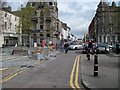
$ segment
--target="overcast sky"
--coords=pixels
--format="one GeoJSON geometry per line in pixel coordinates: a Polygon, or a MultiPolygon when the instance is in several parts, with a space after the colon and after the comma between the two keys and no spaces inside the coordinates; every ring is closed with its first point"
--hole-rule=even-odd
{"type": "MultiPolygon", "coordinates": [[[[71,33],[75,35],[77,37],[82,38],[85,32],[86,33],[88,31],[88,27],[96,12],[96,10],[97,6],[100,1],[101,0],[57,0],[58,2],[58,10],[59,18],[62,22],[67,23],[67,24],[71,29],[71,33]]],[[[20,4],[24,4],[25,3],[24,1],[26,0],[6,0],[12,2],[11,5],[15,8],[16,8],[20,7],[20,4]]],[[[120,0],[106,0],[110,2],[114,1],[117,2],[120,0]]],[[[31,1],[35,1],[37,0],[33,0],[31,1]]]]}

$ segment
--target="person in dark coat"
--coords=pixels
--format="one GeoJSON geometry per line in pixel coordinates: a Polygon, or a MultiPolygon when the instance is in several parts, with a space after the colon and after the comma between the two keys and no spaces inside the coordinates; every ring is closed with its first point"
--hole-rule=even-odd
{"type": "Polygon", "coordinates": [[[120,44],[116,43],[116,54],[119,54],[119,45],[120,44]]]}
{"type": "Polygon", "coordinates": [[[93,48],[93,44],[91,40],[88,44],[88,48],[92,49],[93,48]]]}
{"type": "Polygon", "coordinates": [[[69,46],[67,42],[66,41],[64,45],[65,55],[68,51],[68,48],[69,46]]]}

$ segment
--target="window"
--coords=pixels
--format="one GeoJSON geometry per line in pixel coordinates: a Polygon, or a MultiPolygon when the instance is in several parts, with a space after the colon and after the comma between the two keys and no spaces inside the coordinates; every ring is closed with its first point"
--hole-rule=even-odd
{"type": "Polygon", "coordinates": [[[5,17],[7,17],[7,13],[5,13],[5,17]]]}
{"type": "Polygon", "coordinates": [[[102,38],[103,37],[99,36],[100,40],[99,38],[100,42],[102,42],[102,38]]]}
{"type": "Polygon", "coordinates": [[[15,18],[15,22],[17,20],[16,16],[15,18]]]}
{"type": "Polygon", "coordinates": [[[107,42],[110,42],[110,36],[107,36],[107,42]]]}
{"type": "Polygon", "coordinates": [[[11,31],[11,27],[12,23],[10,23],[10,29],[11,31]]]}
{"type": "Polygon", "coordinates": [[[35,6],[35,2],[32,2],[31,5],[34,6],[35,6]]]}
{"type": "Polygon", "coordinates": [[[40,2],[39,8],[44,8],[45,4],[44,2],[40,2]]]}
{"type": "Polygon", "coordinates": [[[49,5],[53,5],[53,3],[51,2],[49,2],[49,5]]]}
{"type": "Polygon", "coordinates": [[[7,29],[7,22],[5,22],[5,29],[7,29]]]}
{"type": "Polygon", "coordinates": [[[15,25],[15,30],[17,30],[17,25],[15,25]]]}
{"type": "Polygon", "coordinates": [[[104,44],[106,41],[106,36],[104,36],[104,44]]]}
{"type": "Polygon", "coordinates": [[[40,25],[40,29],[43,29],[43,27],[44,26],[40,25]]]}

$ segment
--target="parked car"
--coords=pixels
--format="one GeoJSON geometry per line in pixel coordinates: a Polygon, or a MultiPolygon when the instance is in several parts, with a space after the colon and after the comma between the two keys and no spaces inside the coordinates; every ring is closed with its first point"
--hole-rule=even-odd
{"type": "Polygon", "coordinates": [[[109,44],[101,43],[97,45],[98,51],[98,53],[105,53],[106,54],[110,52],[110,49],[108,45],[109,44]]]}
{"type": "MultiPolygon", "coordinates": [[[[83,45],[82,53],[84,54],[88,53],[89,48],[88,47],[88,43],[83,45]]],[[[93,43],[93,47],[90,51],[90,53],[94,53],[93,54],[97,51],[94,50],[97,50],[97,44],[95,43],[93,43]]]]}
{"type": "Polygon", "coordinates": [[[83,46],[82,44],[77,44],[73,43],[75,44],[70,44],[69,47],[70,50],[82,50],[83,46]]]}
{"type": "MultiPolygon", "coordinates": [[[[113,45],[112,50],[114,52],[116,52],[116,45],[117,44],[113,45]]],[[[118,43],[119,47],[118,51],[120,54],[120,43],[118,43]]]]}
{"type": "Polygon", "coordinates": [[[87,53],[88,48],[88,44],[84,44],[83,46],[82,53],[85,54],[87,53]]]}
{"type": "Polygon", "coordinates": [[[111,51],[112,51],[112,47],[114,46],[106,42],[105,44],[107,44],[110,50],[111,51]]]}

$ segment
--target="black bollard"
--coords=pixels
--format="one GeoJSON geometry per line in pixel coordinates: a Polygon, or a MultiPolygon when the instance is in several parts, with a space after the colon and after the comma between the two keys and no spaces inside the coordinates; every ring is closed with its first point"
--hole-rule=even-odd
{"type": "Polygon", "coordinates": [[[90,60],[90,54],[88,52],[87,57],[87,59],[90,60]]]}
{"type": "Polygon", "coordinates": [[[98,55],[96,53],[94,56],[94,76],[98,76],[98,55]]]}

